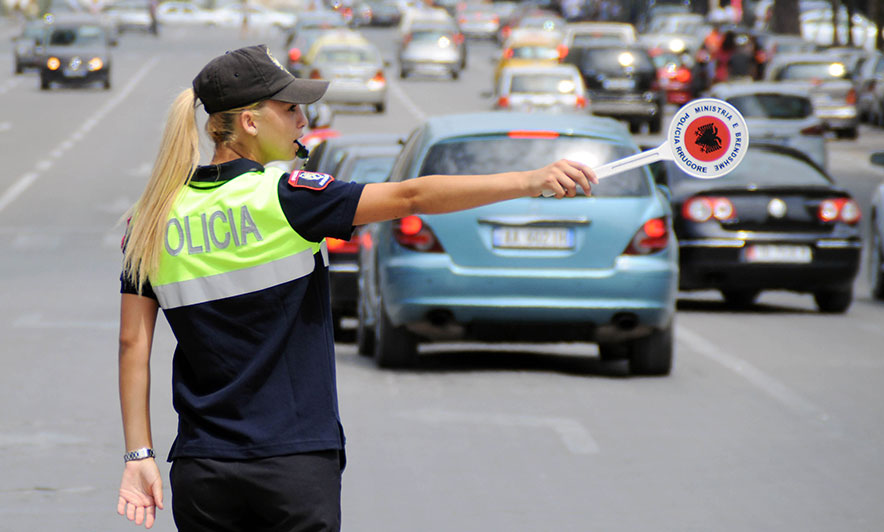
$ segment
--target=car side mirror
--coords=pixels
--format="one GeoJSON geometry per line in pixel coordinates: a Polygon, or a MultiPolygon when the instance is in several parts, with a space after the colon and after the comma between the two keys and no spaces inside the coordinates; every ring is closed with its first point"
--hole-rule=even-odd
{"type": "Polygon", "coordinates": [[[884,166],[884,151],[880,151],[882,152],[877,152],[873,153],[870,157],[870,162],[875,165],[884,166]]]}

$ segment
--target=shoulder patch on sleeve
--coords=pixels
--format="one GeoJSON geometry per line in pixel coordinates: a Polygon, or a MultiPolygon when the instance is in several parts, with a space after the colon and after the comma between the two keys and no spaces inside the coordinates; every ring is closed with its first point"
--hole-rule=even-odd
{"type": "Polygon", "coordinates": [[[328,186],[335,178],[328,174],[298,170],[289,175],[288,182],[292,187],[303,188],[307,188],[313,190],[322,190],[328,186]]]}

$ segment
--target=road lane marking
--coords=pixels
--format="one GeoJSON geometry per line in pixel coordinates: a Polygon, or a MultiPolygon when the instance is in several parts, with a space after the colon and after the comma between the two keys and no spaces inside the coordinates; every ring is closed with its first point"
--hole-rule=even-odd
{"type": "Polygon", "coordinates": [[[824,422],[830,420],[830,416],[823,410],[791,389],[782,382],[764,372],[747,361],[724,351],[700,335],[679,324],[676,335],[677,340],[685,345],[692,351],[722,365],[745,379],[751,384],[764,392],[775,400],[796,413],[810,417],[815,420],[824,422]]]}
{"type": "MultiPolygon", "coordinates": [[[[0,197],[0,213],[22,194],[43,174],[52,168],[56,160],[58,160],[78,142],[115,108],[124,101],[153,67],[160,61],[159,57],[155,56],[138,70],[126,86],[103,106],[88,120],[83,123],[79,129],[66,139],[55,149],[50,152],[49,158],[39,161],[35,166],[34,170],[23,175],[5,190],[0,197]]],[[[2,94],[2,88],[8,84],[0,85],[0,94],[2,94]]]]}
{"type": "Polygon", "coordinates": [[[399,414],[404,417],[431,424],[449,423],[479,425],[493,425],[505,427],[551,429],[558,435],[567,449],[574,454],[599,454],[599,446],[585,427],[577,420],[570,418],[545,417],[505,414],[460,412],[443,410],[419,410],[399,414]]]}
{"type": "Polygon", "coordinates": [[[426,115],[405,92],[401,87],[399,83],[391,79],[388,79],[388,86],[390,90],[397,99],[401,101],[408,111],[410,113],[421,123],[427,119],[426,115]]]}

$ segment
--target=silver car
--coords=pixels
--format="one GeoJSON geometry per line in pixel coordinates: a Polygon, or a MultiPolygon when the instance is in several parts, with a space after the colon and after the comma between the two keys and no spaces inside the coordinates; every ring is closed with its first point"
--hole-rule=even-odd
{"type": "Polygon", "coordinates": [[[785,81],[802,84],[809,90],[813,103],[816,116],[823,120],[827,127],[835,131],[839,137],[856,138],[858,130],[857,94],[848,69],[844,64],[828,55],[820,53],[806,54],[778,54],[772,59],[765,72],[765,78],[770,81],[785,81]]]}
{"type": "Polygon", "coordinates": [[[568,64],[559,65],[510,66],[503,69],[497,86],[495,108],[504,110],[562,112],[585,111],[588,106],[587,92],[582,77],[575,66],[568,64]]]}
{"type": "Polygon", "coordinates": [[[403,36],[399,57],[400,71],[400,77],[405,78],[411,73],[417,70],[449,74],[452,79],[458,79],[465,60],[464,43],[463,35],[443,27],[416,27],[403,36]]]}
{"type": "Polygon", "coordinates": [[[331,82],[324,98],[324,102],[346,104],[370,104],[379,112],[385,112],[387,97],[387,83],[384,71],[384,63],[376,46],[357,34],[346,30],[342,32],[330,32],[314,42],[304,61],[304,69],[311,79],[325,79],[331,82]]]}
{"type": "Polygon", "coordinates": [[[824,123],[814,113],[810,92],[805,86],[785,83],[764,82],[744,83],[736,82],[716,84],[711,88],[709,95],[726,101],[738,109],[745,118],[753,140],[792,147],[802,152],[822,168],[827,169],[827,155],[824,123]]]}

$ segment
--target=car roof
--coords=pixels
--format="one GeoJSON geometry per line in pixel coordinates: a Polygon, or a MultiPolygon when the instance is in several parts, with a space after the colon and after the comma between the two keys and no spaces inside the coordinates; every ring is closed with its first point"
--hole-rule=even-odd
{"type": "Polygon", "coordinates": [[[569,64],[532,64],[530,65],[509,65],[504,67],[501,72],[501,76],[508,72],[514,74],[537,74],[554,73],[556,74],[565,73],[573,75],[581,75],[576,66],[569,64]]]}
{"type": "Polygon", "coordinates": [[[364,36],[350,29],[336,29],[334,30],[329,30],[317,38],[313,43],[313,47],[320,47],[333,44],[365,46],[371,44],[364,36]]]}
{"type": "Polygon", "coordinates": [[[816,62],[827,62],[832,63],[841,62],[839,58],[833,54],[822,52],[808,52],[804,53],[785,53],[777,54],[771,59],[771,63],[779,65],[782,64],[816,62]]]}
{"type": "Polygon", "coordinates": [[[809,97],[810,93],[806,83],[796,83],[765,81],[754,81],[752,82],[739,82],[721,83],[713,85],[710,89],[710,96],[721,98],[725,98],[763,93],[768,94],[774,93],[798,96],[809,97]]]}
{"type": "Polygon", "coordinates": [[[534,45],[544,45],[557,46],[561,41],[560,36],[552,32],[541,30],[536,31],[529,31],[514,33],[506,42],[504,47],[534,45]]]}
{"type": "Polygon", "coordinates": [[[506,112],[481,112],[477,113],[430,116],[424,123],[424,129],[426,133],[426,141],[433,142],[448,138],[502,133],[512,131],[554,131],[568,135],[583,135],[607,139],[629,145],[635,145],[628,131],[622,123],[610,118],[587,115],[566,115],[538,113],[506,112]]]}
{"type": "Polygon", "coordinates": [[[67,26],[90,25],[102,25],[102,21],[97,16],[87,13],[64,13],[62,14],[53,15],[51,22],[47,21],[53,26],[67,26]]]}

